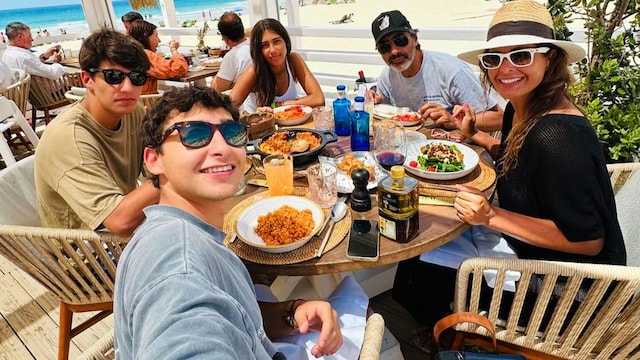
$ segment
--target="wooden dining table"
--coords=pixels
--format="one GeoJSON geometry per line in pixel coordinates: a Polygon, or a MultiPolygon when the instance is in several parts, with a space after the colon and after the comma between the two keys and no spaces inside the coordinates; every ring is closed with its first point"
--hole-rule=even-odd
{"type": "MultiPolygon", "coordinates": [[[[260,262],[244,261],[251,274],[258,274],[298,276],[331,274],[341,272],[347,272],[371,268],[391,264],[414,257],[433,249],[452,240],[471,226],[458,219],[455,208],[451,204],[443,205],[424,204],[419,206],[419,236],[406,243],[399,243],[385,237],[381,237],[379,258],[375,261],[355,261],[347,258],[346,253],[348,234],[337,246],[323,253],[321,257],[299,262],[277,265],[260,262]]],[[[490,156],[483,148],[470,144],[466,144],[479,154],[482,164],[482,171],[493,172],[492,177],[493,181],[483,191],[487,197],[491,198],[495,189],[495,171],[490,156]]],[[[326,145],[323,154],[340,154],[350,153],[349,137],[339,137],[337,142],[326,145]]],[[[357,212],[350,210],[352,219],[378,219],[378,212],[375,191],[371,192],[373,206],[371,210],[366,212],[357,212]]],[[[247,184],[245,195],[234,197],[229,205],[230,210],[237,204],[261,191],[266,191],[266,188],[247,184]]],[[[264,179],[264,175],[254,171],[247,174],[247,178],[251,184],[251,179],[264,179]]],[[[306,179],[301,177],[295,180],[295,185],[303,187],[307,186],[306,179]]],[[[418,130],[428,136],[430,132],[429,128],[423,127],[418,130]]],[[[297,127],[313,128],[313,122],[310,122],[297,127]]]]}

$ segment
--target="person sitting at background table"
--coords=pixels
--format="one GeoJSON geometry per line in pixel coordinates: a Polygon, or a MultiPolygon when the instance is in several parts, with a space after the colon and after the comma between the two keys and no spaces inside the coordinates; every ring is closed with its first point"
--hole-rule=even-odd
{"type": "Polygon", "coordinates": [[[141,43],[151,63],[151,67],[148,72],[149,78],[143,87],[142,94],[153,94],[158,93],[158,79],[167,79],[179,77],[186,75],[189,67],[186,59],[178,52],[179,42],[172,40],[168,43],[171,54],[170,59],[165,59],[164,55],[156,53],[160,40],[156,25],[144,20],[137,20],[132,22],[129,28],[129,36],[141,43]]]}
{"type": "Polygon", "coordinates": [[[499,104],[489,93],[484,91],[477,77],[468,65],[451,55],[433,51],[423,51],[417,37],[418,29],[413,29],[405,16],[398,9],[379,14],[373,21],[371,27],[377,50],[388,66],[382,70],[377,80],[377,88],[368,91],[367,96],[373,99],[375,104],[385,103],[400,107],[407,107],[421,114],[424,119],[429,119],[449,129],[456,129],[452,113],[454,106],[467,103],[478,111],[478,128],[484,131],[500,130],[503,111],[499,104]]]}
{"type": "Polygon", "coordinates": [[[497,235],[488,235],[496,241],[506,241],[518,258],[625,265],[626,251],[617,217],[614,196],[601,147],[593,128],[584,114],[574,102],[568,90],[574,78],[568,64],[584,59],[585,51],[579,45],[566,41],[555,40],[552,17],[545,6],[533,0],[519,0],[505,3],[498,11],[491,22],[486,43],[459,55],[462,60],[481,66],[483,83],[494,88],[501,96],[509,100],[505,110],[502,131],[502,139],[496,139],[477,129],[474,109],[465,105],[453,110],[457,125],[468,139],[484,147],[496,160],[498,172],[497,189],[499,205],[489,201],[479,189],[459,185],[454,205],[459,219],[473,226],[471,236],[462,236],[422,256],[405,269],[412,285],[404,290],[412,316],[428,327],[448,312],[454,293],[456,269],[465,257],[474,255],[459,250],[484,247],[475,234],[497,232],[497,235]],[[426,288],[431,295],[428,306],[416,299],[426,288]]]}
{"type": "Polygon", "coordinates": [[[293,104],[306,105],[312,107],[325,105],[325,97],[317,80],[311,72],[300,54],[291,51],[291,39],[286,29],[278,20],[267,18],[259,21],[253,26],[250,41],[253,64],[240,76],[230,95],[234,105],[239,106],[244,103],[244,110],[250,113],[256,112],[258,108],[269,111],[272,105],[279,106],[293,104]],[[298,94],[297,83],[301,85],[305,95],[300,98],[298,94]]]}
{"type": "Polygon", "coordinates": [[[62,52],[55,46],[48,49],[38,57],[30,51],[33,45],[33,38],[31,32],[30,27],[23,23],[19,22],[12,22],[7,25],[5,30],[9,40],[7,47],[2,56],[2,61],[11,68],[19,69],[23,70],[31,75],[39,76],[54,80],[63,76],[65,71],[63,66],[59,63],[62,59],[62,52]]]}
{"type": "Polygon", "coordinates": [[[133,11],[129,12],[125,13],[127,14],[122,15],[121,20],[125,28],[125,33],[128,34],[131,23],[137,20],[144,20],[143,16],[140,13],[133,11]]]}
{"type": "Polygon", "coordinates": [[[45,128],[35,155],[35,185],[42,225],[48,227],[97,230],[105,228],[111,232],[123,236],[129,236],[144,219],[143,208],[158,201],[159,193],[148,181],[138,187],[138,181],[143,168],[142,120],[145,112],[138,100],[150,66],[149,61],[141,45],[125,34],[104,28],[93,33],[84,41],[79,54],[82,81],[88,90],[84,98],[62,112],[45,128]]]}
{"type": "Polygon", "coordinates": [[[239,77],[252,63],[249,40],[245,33],[245,29],[241,19],[235,12],[225,12],[220,18],[218,25],[218,31],[221,36],[224,43],[231,48],[223,58],[218,72],[212,80],[211,84],[212,88],[219,92],[225,91],[231,88],[237,81],[239,77]]]}
{"type": "Polygon", "coordinates": [[[282,302],[257,301],[256,290],[264,291],[264,287],[254,288],[248,271],[239,257],[224,245],[223,221],[229,200],[233,197],[244,175],[247,133],[228,97],[208,88],[194,86],[165,93],[146,114],[144,123],[145,163],[160,194],[159,204],[145,208],[146,221],[138,228],[119,259],[114,298],[115,350],[119,359],[182,359],[191,358],[214,359],[309,359],[331,355],[334,360],[356,359],[363,339],[368,298],[352,277],[347,277],[339,286],[332,301],[335,306],[326,301],[293,300],[282,302]],[[343,338],[347,325],[351,336],[347,342],[343,338]]]}

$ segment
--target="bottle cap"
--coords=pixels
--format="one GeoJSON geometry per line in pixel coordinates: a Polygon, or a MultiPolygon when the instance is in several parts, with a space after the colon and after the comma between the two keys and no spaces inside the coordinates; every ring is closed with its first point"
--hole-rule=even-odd
{"type": "Polygon", "coordinates": [[[402,179],[405,175],[405,171],[403,166],[397,165],[395,165],[391,167],[390,174],[392,179],[394,180],[398,180],[402,179]]]}
{"type": "Polygon", "coordinates": [[[356,102],[360,102],[364,103],[364,97],[362,96],[356,96],[354,99],[355,102],[358,103],[356,102]]]}
{"type": "Polygon", "coordinates": [[[357,97],[354,99],[355,101],[353,105],[354,110],[359,111],[364,111],[364,98],[362,97],[357,97]]]}
{"type": "Polygon", "coordinates": [[[337,90],[345,90],[346,88],[346,86],[344,85],[337,85],[337,90]]]}

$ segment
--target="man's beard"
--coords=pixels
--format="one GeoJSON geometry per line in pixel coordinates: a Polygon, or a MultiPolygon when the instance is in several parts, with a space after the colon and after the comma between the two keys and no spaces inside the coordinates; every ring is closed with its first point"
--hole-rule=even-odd
{"type": "Polygon", "coordinates": [[[416,55],[416,51],[411,51],[409,54],[405,53],[398,53],[394,58],[390,58],[389,61],[390,61],[389,67],[393,70],[397,72],[401,73],[407,70],[412,64],[414,60],[416,55]],[[391,63],[394,59],[400,57],[406,58],[405,59],[405,61],[401,63],[397,64],[395,63],[391,63]]]}

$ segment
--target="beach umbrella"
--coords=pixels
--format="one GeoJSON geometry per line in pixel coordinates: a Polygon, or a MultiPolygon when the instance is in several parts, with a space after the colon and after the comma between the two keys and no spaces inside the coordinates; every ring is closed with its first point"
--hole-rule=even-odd
{"type": "Polygon", "coordinates": [[[158,8],[159,6],[157,0],[129,0],[131,7],[135,10],[137,10],[145,8],[158,8]]]}

